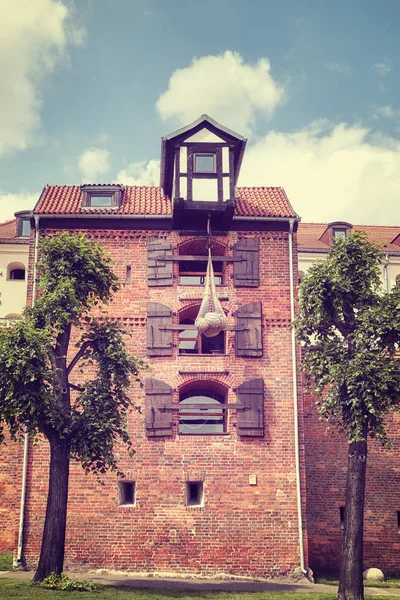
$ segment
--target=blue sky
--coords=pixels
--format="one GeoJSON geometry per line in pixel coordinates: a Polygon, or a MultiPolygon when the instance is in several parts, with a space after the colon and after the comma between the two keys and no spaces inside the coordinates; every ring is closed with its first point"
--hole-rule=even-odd
{"type": "Polygon", "coordinates": [[[345,220],[354,223],[400,225],[400,85],[398,75],[400,1],[353,0],[329,2],[322,0],[115,0],[17,0],[0,0],[2,19],[0,26],[0,82],[0,220],[11,218],[15,210],[32,207],[44,185],[116,181],[120,183],[158,185],[160,137],[206,113],[249,139],[239,185],[282,185],[303,221],[345,220]]]}

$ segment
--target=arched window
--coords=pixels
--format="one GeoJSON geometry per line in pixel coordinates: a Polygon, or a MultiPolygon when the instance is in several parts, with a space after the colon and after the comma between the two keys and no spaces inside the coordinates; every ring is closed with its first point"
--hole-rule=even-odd
{"type": "Polygon", "coordinates": [[[25,280],[25,267],[22,263],[14,262],[15,263],[10,263],[7,268],[7,280],[25,280]]]}
{"type": "Polygon", "coordinates": [[[222,434],[226,432],[226,412],[221,408],[225,401],[226,391],[224,387],[218,382],[203,380],[198,380],[183,387],[180,392],[179,399],[180,403],[179,414],[179,433],[190,435],[209,435],[222,434]]]}
{"type": "MultiPolygon", "coordinates": [[[[207,337],[201,334],[195,328],[191,328],[179,332],[179,354],[225,354],[225,332],[223,331],[214,337],[207,337]]],[[[199,310],[200,305],[190,306],[179,313],[179,323],[193,326],[199,310]]]]}
{"type": "MultiPolygon", "coordinates": [[[[179,285],[204,285],[207,267],[208,250],[207,247],[207,238],[199,238],[185,242],[179,246],[179,255],[184,256],[185,259],[179,261],[179,285]]],[[[224,276],[223,261],[213,261],[214,275],[215,285],[222,285],[224,276]]],[[[211,253],[215,256],[221,256],[225,255],[225,248],[222,244],[215,242],[211,242],[211,253]]]]}

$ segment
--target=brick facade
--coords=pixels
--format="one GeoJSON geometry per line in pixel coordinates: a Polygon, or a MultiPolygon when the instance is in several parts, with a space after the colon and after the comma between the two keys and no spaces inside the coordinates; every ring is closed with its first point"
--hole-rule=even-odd
{"type": "MultiPolygon", "coordinates": [[[[129,428],[137,452],[132,460],[125,449],[121,446],[119,463],[128,480],[136,481],[136,506],[118,506],[117,476],[108,473],[103,487],[90,476],[85,476],[79,466],[72,466],[68,513],[66,563],[68,567],[104,567],[142,571],[150,570],[213,573],[220,572],[260,576],[292,573],[299,563],[299,554],[294,443],[288,251],[288,231],[265,231],[235,232],[212,239],[231,254],[231,248],[239,236],[258,237],[260,241],[260,284],[258,288],[235,288],[232,283],[233,264],[226,262],[225,285],[218,289],[219,295],[230,299],[222,302],[233,326],[233,311],[246,302],[262,300],[264,354],[262,358],[236,358],[235,353],[235,332],[227,332],[227,351],[225,355],[178,355],[178,331],[174,332],[174,356],[146,359],[146,307],[149,301],[161,302],[171,307],[176,314],[189,305],[200,303],[189,299],[203,295],[201,286],[177,286],[178,263],[174,263],[174,285],[170,287],[147,287],[147,238],[159,236],[170,241],[176,253],[180,244],[192,238],[174,232],[158,231],[87,231],[91,238],[102,243],[115,261],[114,270],[123,283],[126,277],[126,265],[133,265],[131,280],[116,296],[109,310],[112,317],[121,320],[130,336],[128,347],[136,356],[147,360],[150,366],[149,376],[165,381],[173,388],[173,401],[178,400],[179,389],[195,380],[210,380],[226,390],[226,403],[236,403],[235,388],[246,380],[263,376],[265,388],[265,436],[260,438],[238,437],[236,410],[228,411],[227,434],[212,436],[179,435],[176,416],[173,436],[153,439],[147,437],[144,422],[144,391],[133,389],[134,400],[143,412],[132,412],[129,428]],[[204,507],[186,506],[186,480],[202,480],[204,487],[204,507]],[[250,485],[250,476],[256,476],[256,485],[250,485]]],[[[33,567],[38,555],[45,510],[47,470],[47,444],[43,442],[30,450],[25,546],[26,563],[33,567]]]]}

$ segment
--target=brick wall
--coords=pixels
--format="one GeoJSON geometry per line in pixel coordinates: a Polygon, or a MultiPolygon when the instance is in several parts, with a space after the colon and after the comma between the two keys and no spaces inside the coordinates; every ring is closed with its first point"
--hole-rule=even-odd
{"type": "Polygon", "coordinates": [[[6,432],[5,437],[5,444],[0,447],[0,552],[11,552],[15,550],[18,540],[18,533],[19,511],[21,491],[22,458],[23,454],[23,444],[18,442],[12,442],[6,432]]]}
{"type": "MultiPolygon", "coordinates": [[[[204,378],[217,381],[227,388],[227,402],[234,403],[236,399],[233,389],[247,379],[263,376],[265,383],[265,436],[261,438],[239,438],[236,429],[236,411],[228,411],[227,435],[209,436],[179,436],[176,422],[173,437],[152,439],[145,437],[144,414],[135,411],[130,415],[129,428],[137,454],[130,459],[122,446],[119,451],[119,463],[128,478],[136,481],[136,507],[117,506],[117,477],[113,474],[106,475],[104,486],[99,485],[93,477],[84,475],[79,465],[72,465],[67,530],[66,565],[70,567],[108,567],[117,569],[272,575],[291,573],[299,563],[294,446],[292,370],[291,362],[288,234],[284,232],[245,232],[260,237],[260,286],[256,288],[233,288],[231,276],[234,267],[227,262],[226,285],[219,289],[219,294],[230,298],[222,304],[228,312],[230,324],[235,324],[232,314],[241,304],[262,300],[264,357],[259,359],[235,357],[234,332],[227,332],[227,355],[178,355],[176,347],[172,357],[150,359],[150,376],[164,381],[172,386],[175,401],[181,386],[189,380],[204,378]],[[186,507],[186,479],[204,479],[204,507],[186,507]],[[249,485],[249,475],[257,475],[257,485],[249,485]],[[209,372],[182,375],[179,371],[209,372]]],[[[201,287],[175,286],[149,289],[146,280],[146,259],[147,239],[151,234],[167,237],[174,247],[188,239],[173,232],[122,231],[92,232],[88,235],[104,244],[115,260],[115,272],[124,282],[127,264],[132,265],[132,283],[117,294],[110,310],[111,315],[122,322],[130,335],[129,348],[137,357],[146,358],[146,307],[149,300],[169,305],[177,313],[194,301],[181,299],[202,295],[201,287]]],[[[43,442],[30,450],[29,485],[25,555],[30,567],[37,561],[43,524],[47,487],[47,444],[43,442]]],[[[233,232],[217,239],[229,253],[239,234],[233,232]]],[[[143,390],[132,388],[132,396],[144,412],[143,390]]],[[[178,344],[178,332],[174,332],[174,343],[178,344]]],[[[174,262],[175,276],[178,272],[178,264],[174,262]]]]}
{"type": "MultiPolygon", "coordinates": [[[[306,396],[304,414],[307,486],[307,514],[309,549],[309,565],[315,572],[338,573],[342,532],[340,525],[340,506],[345,507],[345,491],[348,447],[345,439],[339,437],[335,430],[327,430],[327,424],[319,422],[313,398],[306,396]]],[[[397,513],[400,509],[399,495],[400,491],[399,443],[400,421],[399,416],[392,416],[387,419],[391,449],[383,449],[380,444],[371,440],[368,449],[364,533],[364,568],[375,567],[381,568],[386,575],[399,574],[400,534],[398,528],[397,513]]]]}

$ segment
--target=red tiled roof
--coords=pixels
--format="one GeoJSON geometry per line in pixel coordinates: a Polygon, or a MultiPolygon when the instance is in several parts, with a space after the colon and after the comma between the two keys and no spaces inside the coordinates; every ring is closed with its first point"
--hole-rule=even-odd
{"type": "MultiPolygon", "coordinates": [[[[383,251],[392,252],[400,252],[400,227],[390,226],[381,226],[353,225],[353,230],[363,231],[367,234],[367,238],[370,242],[381,246],[383,251]],[[396,245],[392,243],[398,238],[396,245]]],[[[327,223],[299,223],[298,232],[298,245],[299,251],[310,250],[316,250],[327,251],[330,249],[329,245],[319,240],[328,227],[327,223]]]]}
{"type": "Polygon", "coordinates": [[[0,239],[12,239],[16,238],[16,219],[13,219],[0,224],[0,239]]]}
{"type": "MultiPolygon", "coordinates": [[[[46,186],[33,212],[40,215],[56,214],[89,214],[163,215],[170,216],[172,212],[171,198],[161,195],[160,187],[146,186],[122,186],[122,200],[121,207],[117,209],[108,209],[100,208],[88,210],[82,207],[82,191],[80,186],[46,186]]],[[[291,217],[297,217],[290,204],[283,189],[279,187],[238,187],[237,192],[235,215],[242,216],[291,217]]]]}

